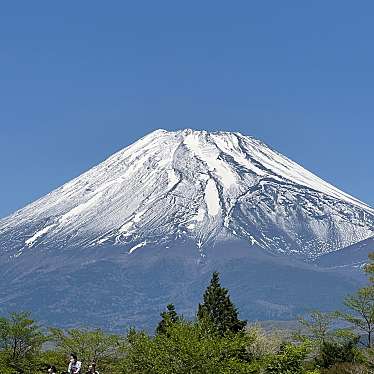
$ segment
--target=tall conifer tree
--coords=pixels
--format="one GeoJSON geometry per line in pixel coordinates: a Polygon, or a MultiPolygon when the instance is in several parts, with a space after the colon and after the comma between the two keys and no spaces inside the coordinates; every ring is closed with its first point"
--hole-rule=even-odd
{"type": "Polygon", "coordinates": [[[173,304],[168,304],[167,306],[167,310],[159,314],[162,318],[162,319],[159,323],[156,329],[156,333],[158,334],[162,334],[167,333],[167,328],[173,324],[178,322],[182,319],[181,318],[177,313],[173,304]]]}
{"type": "Polygon", "coordinates": [[[218,334],[223,335],[228,332],[236,333],[243,330],[247,322],[243,321],[238,318],[238,311],[230,299],[227,288],[221,287],[220,282],[219,273],[214,271],[210,284],[207,288],[203,296],[203,303],[198,305],[197,320],[207,320],[211,322],[215,328],[218,334]]]}

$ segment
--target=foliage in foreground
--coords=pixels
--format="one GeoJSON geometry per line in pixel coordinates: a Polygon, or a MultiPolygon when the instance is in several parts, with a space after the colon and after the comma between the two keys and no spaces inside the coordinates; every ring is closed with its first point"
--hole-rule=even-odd
{"type": "MultiPolygon", "coordinates": [[[[343,312],[327,313],[317,311],[299,320],[301,329],[290,338],[285,338],[275,332],[265,332],[258,325],[246,326],[246,322],[239,319],[238,311],[231,301],[227,289],[221,287],[218,273],[214,273],[211,281],[203,297],[203,303],[198,306],[196,320],[188,321],[178,314],[173,304],[169,304],[166,311],[161,313],[161,320],[154,335],[132,329],[125,335],[113,335],[100,330],[73,329],[66,331],[55,328],[47,330],[38,325],[27,313],[14,313],[6,318],[0,318],[0,374],[34,374],[45,373],[49,364],[56,365],[59,373],[66,372],[68,356],[74,351],[83,363],[83,374],[91,362],[95,361],[100,373],[121,374],[247,374],[365,374],[374,373],[374,350],[372,346],[374,307],[374,287],[373,283],[347,298],[345,303],[347,308],[343,312]],[[346,328],[337,330],[334,326],[338,318],[346,323],[346,328]]],[[[370,263],[366,268],[373,281],[374,266],[370,263]]]]}

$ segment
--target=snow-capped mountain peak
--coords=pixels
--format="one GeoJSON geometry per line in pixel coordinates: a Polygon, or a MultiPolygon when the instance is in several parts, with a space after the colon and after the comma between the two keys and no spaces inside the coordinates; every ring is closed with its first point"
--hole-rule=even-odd
{"type": "Polygon", "coordinates": [[[246,240],[249,247],[254,244],[272,251],[291,253],[296,252],[312,257],[347,246],[374,234],[374,210],[370,207],[319,178],[286,157],[273,150],[257,139],[232,132],[210,132],[187,129],[174,132],[156,130],[133,144],[116,153],[100,164],[47,195],[10,216],[0,221],[0,247],[12,255],[21,255],[23,251],[43,247],[61,249],[65,247],[99,247],[105,245],[123,246],[131,254],[150,244],[165,244],[178,240],[192,240],[202,252],[206,245],[228,240],[246,240]]]}

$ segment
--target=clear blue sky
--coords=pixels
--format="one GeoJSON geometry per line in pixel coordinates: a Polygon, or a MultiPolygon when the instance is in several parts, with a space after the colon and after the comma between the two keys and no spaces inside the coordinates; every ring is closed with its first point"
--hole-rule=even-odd
{"type": "Polygon", "coordinates": [[[77,1],[67,2],[45,1],[5,2],[0,7],[0,218],[76,176],[116,151],[156,128],[177,129],[189,127],[210,130],[234,130],[257,137],[322,177],[373,206],[374,202],[373,140],[374,136],[374,95],[373,2],[311,1],[159,1],[77,1]]]}

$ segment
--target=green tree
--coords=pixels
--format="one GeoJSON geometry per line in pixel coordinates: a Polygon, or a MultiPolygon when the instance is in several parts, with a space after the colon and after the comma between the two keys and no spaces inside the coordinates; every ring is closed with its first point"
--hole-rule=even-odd
{"type": "Polygon", "coordinates": [[[371,253],[370,252],[368,256],[370,261],[365,267],[365,271],[369,277],[370,282],[373,283],[374,283],[374,252],[371,253]]]}
{"type": "Polygon", "coordinates": [[[203,303],[198,306],[197,316],[198,320],[202,320],[206,319],[212,322],[215,330],[221,335],[223,335],[228,332],[236,333],[243,330],[247,322],[239,319],[237,309],[231,301],[228,292],[226,288],[221,287],[220,282],[219,273],[214,271],[210,284],[207,288],[203,296],[203,303]]]}
{"type": "Polygon", "coordinates": [[[269,374],[301,374],[305,373],[304,362],[310,350],[310,346],[306,340],[303,344],[297,345],[289,343],[283,345],[280,350],[277,354],[269,357],[267,365],[265,366],[266,370],[265,372],[269,374]]]}
{"type": "Polygon", "coordinates": [[[100,329],[93,330],[73,329],[69,330],[66,332],[57,328],[50,329],[51,335],[51,341],[55,342],[56,346],[56,351],[67,358],[70,354],[72,352],[76,353],[84,368],[89,367],[87,366],[94,360],[102,370],[111,371],[113,366],[120,357],[124,341],[122,337],[115,335],[105,333],[100,329]]]}
{"type": "Polygon", "coordinates": [[[333,334],[332,325],[336,317],[336,313],[324,313],[320,311],[312,311],[309,316],[300,318],[299,322],[303,330],[305,330],[300,333],[300,337],[306,337],[320,345],[331,338],[333,334]]]}
{"type": "Polygon", "coordinates": [[[3,372],[22,373],[35,373],[39,364],[38,360],[43,343],[47,340],[40,327],[31,317],[29,313],[13,313],[7,318],[0,318],[0,346],[1,354],[0,363],[3,367],[3,372]]]}
{"type": "Polygon", "coordinates": [[[180,322],[181,318],[177,313],[173,304],[168,304],[167,307],[167,311],[162,312],[160,315],[162,319],[159,323],[156,329],[156,333],[159,334],[166,333],[168,327],[175,323],[180,322]]]}
{"type": "Polygon", "coordinates": [[[225,374],[233,373],[240,374],[250,373],[250,364],[243,355],[250,343],[250,337],[245,334],[215,335],[206,333],[207,327],[207,321],[197,322],[182,321],[171,325],[167,329],[167,333],[150,337],[146,333],[132,331],[128,337],[127,353],[123,361],[122,372],[126,374],[225,374]]]}
{"type": "Polygon", "coordinates": [[[351,324],[355,330],[364,335],[364,339],[360,340],[362,344],[369,348],[371,348],[373,344],[374,320],[374,286],[368,286],[360,289],[353,295],[347,297],[344,302],[349,311],[347,312],[338,312],[338,315],[344,320],[351,324]]]}
{"type": "Polygon", "coordinates": [[[282,345],[285,338],[281,336],[281,332],[271,329],[271,331],[265,331],[259,324],[254,324],[246,328],[246,332],[250,337],[251,343],[247,349],[250,355],[253,360],[262,360],[263,358],[277,353],[282,345]]]}
{"type": "Polygon", "coordinates": [[[361,364],[349,363],[340,363],[332,366],[331,368],[324,370],[321,371],[322,374],[368,374],[372,373],[372,372],[368,370],[365,366],[361,364]]]}
{"type": "Polygon", "coordinates": [[[358,358],[357,345],[357,339],[348,339],[350,340],[336,341],[324,341],[320,347],[320,351],[316,359],[316,363],[318,367],[325,368],[329,368],[336,364],[343,363],[352,363],[356,362],[358,358]]]}

